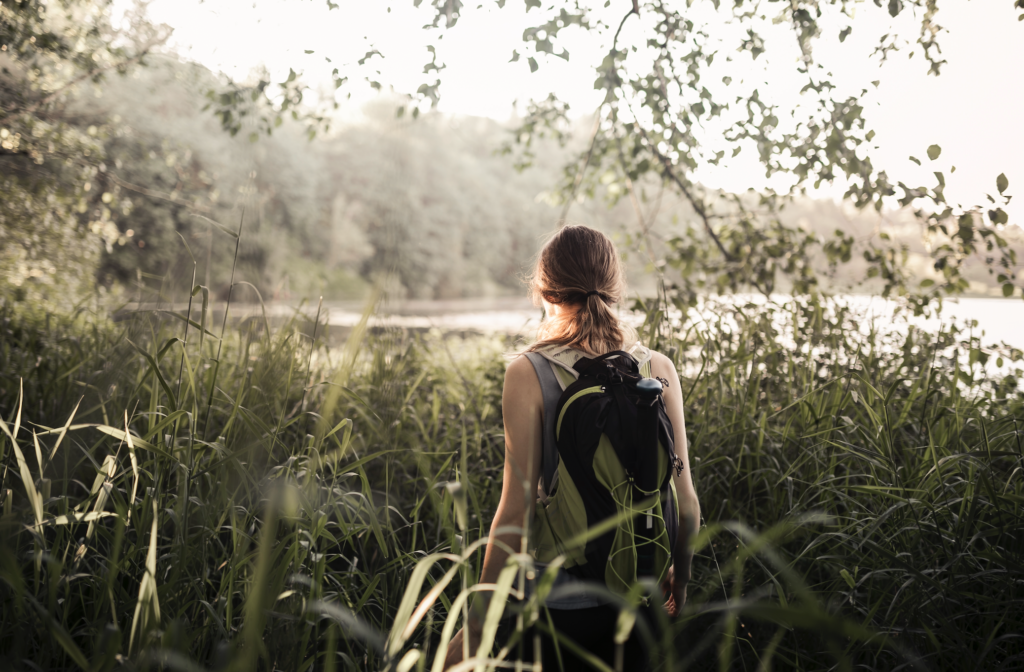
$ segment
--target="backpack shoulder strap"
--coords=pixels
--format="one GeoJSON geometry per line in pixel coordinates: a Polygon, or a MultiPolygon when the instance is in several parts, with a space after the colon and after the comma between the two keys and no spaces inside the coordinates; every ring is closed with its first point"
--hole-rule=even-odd
{"type": "Polygon", "coordinates": [[[653,351],[637,342],[628,348],[623,348],[635,359],[642,370],[645,365],[649,368],[653,351]]]}
{"type": "Polygon", "coordinates": [[[544,425],[542,439],[541,489],[545,495],[549,494],[553,488],[558,462],[558,455],[555,434],[556,406],[562,393],[562,388],[551,367],[550,361],[538,352],[527,352],[526,356],[534,367],[542,390],[544,410],[544,425]]]}
{"type": "Polygon", "coordinates": [[[574,349],[562,346],[541,348],[535,352],[553,364],[552,369],[563,391],[579,374],[573,367],[577,360],[584,356],[582,352],[574,349]]]}

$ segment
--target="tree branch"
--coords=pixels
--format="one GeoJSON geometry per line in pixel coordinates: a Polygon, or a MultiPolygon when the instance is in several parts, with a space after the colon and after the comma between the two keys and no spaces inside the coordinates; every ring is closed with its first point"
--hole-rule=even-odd
{"type": "MultiPolygon", "coordinates": [[[[564,206],[559,219],[560,226],[564,226],[569,210],[576,197],[584,175],[593,155],[600,126],[601,112],[607,99],[607,95],[595,112],[595,119],[586,156],[582,165],[577,171],[571,193],[564,206]]],[[[613,57],[613,68],[614,66],[614,57],[617,52],[617,40],[626,21],[631,15],[639,15],[639,0],[633,0],[631,9],[622,19],[614,36],[610,53],[613,57]]]]}
{"type": "Polygon", "coordinates": [[[637,121],[637,126],[652,151],[663,167],[664,175],[674,182],[689,202],[702,221],[705,229],[727,261],[735,261],[734,257],[726,250],[710,224],[710,218],[703,205],[695,197],[683,181],[675,174],[671,161],[659,151],[656,145],[651,142],[642,126],[637,121]]]}
{"type": "Polygon", "coordinates": [[[632,9],[624,16],[619,25],[613,38],[613,42],[611,50],[614,54],[617,50],[617,41],[621,31],[627,19],[632,15],[639,15],[639,0],[633,0],[632,5],[632,9]]]}

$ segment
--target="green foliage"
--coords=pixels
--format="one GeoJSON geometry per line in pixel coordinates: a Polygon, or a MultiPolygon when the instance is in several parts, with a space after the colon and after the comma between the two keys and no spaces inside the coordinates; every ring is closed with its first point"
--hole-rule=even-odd
{"type": "MultiPolygon", "coordinates": [[[[585,3],[528,3],[528,9],[539,9],[536,24],[523,32],[523,47],[514,51],[513,62],[524,56],[532,72],[539,70],[547,56],[569,57],[560,44],[564,30],[585,30],[599,35],[611,46],[601,63],[595,63],[595,89],[605,92],[586,145],[566,168],[561,190],[564,215],[580,193],[592,196],[603,187],[613,200],[626,195],[636,204],[644,184],[668,184],[690,207],[684,241],[675,246],[682,256],[664,259],[676,267],[693,268],[694,248],[705,247],[700,260],[710,272],[695,277],[684,274],[671,278],[684,304],[705,288],[721,291],[752,290],[763,292],[783,282],[799,293],[818,284],[812,265],[779,263],[779,249],[827,255],[832,267],[855,257],[866,260],[886,295],[915,295],[920,310],[943,296],[966,291],[965,261],[973,258],[1008,278],[1002,284],[1007,296],[1022,293],[1014,275],[1017,255],[1006,242],[1005,180],[996,180],[1002,203],[989,196],[993,209],[949,207],[944,198],[945,177],[936,171],[936,187],[913,187],[894,179],[870,159],[872,131],[861,100],[868,92],[867,81],[859,93],[840,92],[826,63],[816,61],[814,47],[824,38],[821,26],[839,24],[841,44],[857,25],[870,29],[870,18],[912,18],[920,33],[912,43],[904,37],[899,23],[882,35],[873,56],[881,64],[901,48],[923,56],[929,74],[940,75],[941,65],[937,0],[895,0],[862,8],[855,20],[853,4],[840,0],[758,4],[742,0],[730,3],[604,3],[604,9],[585,3]],[[888,210],[896,204],[912,209],[927,237],[928,253],[938,277],[926,287],[892,262],[904,252],[878,236],[856,242],[857,254],[834,254],[822,240],[784,223],[781,211],[808,188],[834,184],[845,188],[845,198],[861,209],[888,210]],[[756,151],[767,177],[785,178],[790,186],[778,194],[770,189],[756,207],[734,208],[735,195],[721,195],[694,180],[698,168],[715,165],[744,151],[756,151]],[[765,61],[795,65],[801,103],[796,109],[782,109],[774,93],[751,82],[751,69],[765,61]],[[619,40],[627,22],[639,23],[640,38],[626,45],[619,40]]],[[[504,147],[522,168],[531,164],[534,138],[552,136],[564,143],[568,138],[567,105],[552,94],[542,101],[530,101],[527,114],[504,147]]],[[[435,3],[436,19],[427,30],[456,30],[449,3],[435,3]]],[[[934,144],[926,149],[929,160],[938,160],[942,148],[934,144]]],[[[639,216],[638,229],[648,228],[639,216]]]]}
{"type": "Polygon", "coordinates": [[[243,138],[233,138],[223,132],[216,121],[203,112],[202,90],[217,83],[210,72],[172,57],[152,57],[147,68],[136,70],[132,76],[105,82],[99,95],[75,101],[79,113],[109,128],[104,150],[108,167],[103,176],[104,186],[132,204],[130,213],[119,213],[116,222],[121,238],[104,257],[96,276],[103,284],[122,283],[134,285],[140,271],[145,279],[191,273],[192,258],[182,239],[200,264],[199,275],[218,294],[226,291],[233,247],[222,233],[235,230],[244,210],[249,210],[240,254],[240,263],[253,283],[270,295],[296,257],[324,260],[323,201],[330,185],[325,182],[322,163],[293,124],[285,127],[257,148],[243,138]]]}
{"type": "Polygon", "coordinates": [[[14,130],[2,128],[4,152],[0,154],[0,199],[5,204],[0,211],[0,290],[5,296],[32,304],[59,305],[66,309],[76,300],[82,288],[92,286],[92,274],[98,263],[103,246],[116,241],[118,232],[111,220],[111,211],[104,199],[110,196],[90,191],[97,171],[89,165],[65,164],[58,156],[44,157],[39,147],[58,147],[72,155],[93,150],[97,147],[91,138],[74,130],[48,128],[38,137],[31,132],[42,128],[41,124],[14,130]]]}
{"type": "Polygon", "coordinates": [[[104,127],[78,119],[66,108],[70,95],[78,85],[100,81],[108,72],[124,72],[167,38],[130,10],[124,18],[129,27],[116,41],[110,21],[111,3],[107,0],[84,0],[72,2],[24,2],[0,4],[0,143],[0,195],[5,205],[0,217],[0,287],[6,300],[12,298],[43,308],[58,306],[66,310],[93,286],[89,279],[96,268],[103,248],[109,249],[121,237],[114,222],[119,210],[126,213],[129,206],[118,202],[117,192],[104,189],[104,127]]]}
{"type": "MultiPolygon", "coordinates": [[[[20,60],[0,78],[10,96],[2,111],[4,198],[15,205],[4,212],[2,265],[6,298],[46,305],[75,303],[93,272],[104,286],[135,285],[189,272],[193,260],[178,236],[192,248],[205,284],[224,296],[230,246],[220,244],[213,222],[231,222],[250,212],[240,263],[263,294],[283,298],[326,293],[333,298],[362,295],[366,280],[397,269],[405,291],[421,298],[507,293],[531,259],[533,238],[557,218],[551,205],[610,232],[635,219],[640,252],[662,268],[679,305],[691,305],[701,292],[839,289],[846,285],[894,295],[916,295],[921,310],[942,295],[993,286],[1007,297],[1019,294],[1017,250],[1008,222],[1008,181],[1001,175],[989,207],[964,210],[945,204],[943,172],[934,187],[908,187],[875,168],[866,152],[873,136],[857,98],[839,97],[812,55],[820,21],[835,19],[855,25],[844,4],[828,3],[819,8],[790,3],[776,17],[761,17],[745,3],[690,10],[649,2],[615,23],[595,8],[535,5],[539,23],[524,34],[524,49],[538,68],[550,56],[569,56],[557,43],[564,28],[608,33],[615,45],[597,69],[596,86],[607,94],[593,124],[570,124],[568,107],[555,96],[533,103],[505,149],[519,170],[534,163],[541,170],[515,177],[479,147],[500,145],[500,128],[466,120],[456,134],[435,115],[417,118],[421,102],[439,95],[438,83],[428,83],[408,116],[406,98],[379,103],[367,122],[307,145],[310,105],[296,71],[278,85],[261,76],[255,85],[223,84],[211,73],[168,57],[146,56],[166,36],[132,12],[129,30],[113,45],[109,2],[79,0],[63,3],[4,5],[6,38],[20,60]],[[765,93],[730,75],[711,86],[707,72],[724,61],[741,70],[755,60],[776,58],[766,47],[771,22],[791,26],[812,105],[805,121],[777,108],[765,93]],[[901,203],[926,235],[832,235],[832,222],[794,223],[806,185],[837,181],[849,183],[848,200],[866,212],[901,203]],[[692,181],[693,169],[736,154],[756,148],[768,174],[791,175],[790,192],[755,196],[718,193],[692,181]],[[640,21],[650,43],[645,51],[617,45],[625,22],[640,21]],[[580,194],[630,206],[604,214],[576,205],[580,194]],[[652,241],[651,226],[683,221],[664,241],[652,241]],[[728,54],[729,26],[744,28],[735,54],[728,54]],[[561,189],[551,191],[553,166],[565,165],[561,189]],[[89,83],[98,96],[74,96],[89,83]],[[723,134],[706,130],[717,123],[729,127],[723,134]],[[116,70],[130,77],[103,78],[116,70]]],[[[920,8],[921,46],[936,72],[934,3],[898,4],[897,13],[920,8]]],[[[441,3],[428,29],[442,36],[468,8],[441,3]]],[[[883,41],[877,56],[884,60],[898,42],[883,41]]],[[[926,155],[936,161],[941,150],[933,144],[926,155]]],[[[361,63],[382,55],[371,49],[361,63]]],[[[432,60],[431,77],[444,68],[432,60]]]]}
{"type": "Polygon", "coordinates": [[[96,115],[113,113],[123,121],[106,150],[118,167],[109,171],[115,187],[131,194],[133,210],[117,222],[121,232],[133,231],[133,239],[106,256],[99,275],[104,282],[134,283],[136,270],[162,279],[191,271],[191,259],[177,234],[184,237],[199,263],[199,276],[217,293],[224,297],[232,245],[209,220],[223,224],[239,220],[243,206],[248,213],[240,253],[240,267],[265,296],[283,298],[323,295],[330,299],[360,297],[376,276],[396,271],[401,291],[423,299],[510,293],[532,256],[535,241],[556,218],[548,206],[533,199],[547,185],[545,174],[522,176],[489,151],[504,131],[494,121],[461,119],[457,133],[449,120],[431,114],[414,121],[394,116],[393,98],[367,107],[364,119],[310,145],[295,124],[286,122],[274,135],[255,144],[226,136],[202,110],[197,92],[208,84],[209,74],[171,59],[156,59],[139,77],[111,83],[89,108],[96,115]]]}
{"type": "Polygon", "coordinates": [[[468,294],[480,295],[510,293],[532,260],[538,238],[550,229],[556,216],[551,208],[533,198],[545,185],[545,175],[517,176],[501,158],[492,156],[489,149],[503,132],[495,123],[477,119],[460,120],[457,132],[451,132],[449,120],[431,115],[415,121],[394,118],[392,102],[384,100],[368,110],[369,124],[340,132],[325,148],[332,183],[337,185],[344,199],[333,203],[338,218],[348,218],[356,230],[362,233],[373,252],[361,258],[361,270],[367,278],[392,271],[409,294],[417,298],[450,298],[468,294]]]}
{"type": "MultiPolygon", "coordinates": [[[[500,397],[505,343],[353,329],[340,350],[325,347],[322,326],[298,316],[276,332],[260,317],[217,330],[210,301],[241,290],[239,276],[272,291],[298,259],[308,267],[291,279],[297,292],[398,272],[410,293],[430,297],[457,296],[462,286],[511,285],[553,210],[521,204],[547,188],[546,175],[513,182],[487,150],[495,127],[464,127],[455,143],[433,115],[394,115],[394,106],[312,149],[299,142],[307,116],[300,75],[219,91],[209,73],[157,57],[135,78],[102,81],[100,104],[70,98],[74,87],[139,62],[160,36],[138,16],[124,48],[111,48],[107,1],[1,4],[4,58],[0,151],[4,289],[0,315],[0,500],[0,655],[4,667],[66,668],[359,669],[434,664],[465,606],[500,490],[502,455],[500,397]],[[138,313],[120,321],[44,310],[97,270],[112,280],[159,279],[167,296],[203,261],[187,311],[138,313]]],[[[654,649],[670,669],[718,668],[891,669],[904,665],[954,670],[1012,664],[1020,658],[1022,555],[1021,351],[984,346],[969,330],[949,325],[934,333],[898,321],[941,294],[965,291],[972,258],[983,257],[1005,296],[1017,294],[1016,243],[1007,233],[1008,180],[1000,174],[990,208],[962,211],[945,204],[941,171],[935,187],[908,187],[875,168],[865,150],[873,137],[856,97],[839,96],[812,57],[824,11],[853,29],[848,3],[779,2],[765,19],[746,1],[692,7],[651,2],[608,24],[577,4],[544,6],[531,0],[539,25],[524,35],[523,64],[537,71],[549,56],[569,57],[557,40],[564,27],[608,32],[612,46],[594,84],[607,94],[584,145],[574,141],[567,106],[553,97],[532,106],[509,146],[520,168],[561,157],[543,137],[577,153],[554,200],[566,210],[581,194],[630,203],[610,212],[579,206],[585,218],[637,219],[639,234],[627,241],[658,273],[658,299],[642,303],[644,341],[671,355],[681,371],[694,471],[707,523],[699,539],[689,608],[654,649]],[[736,78],[708,84],[721,19],[739,26],[736,62],[771,58],[768,23],[790,26],[811,106],[797,120],[736,78]],[[897,198],[928,235],[925,241],[885,231],[868,244],[820,217],[801,225],[804,186],[836,180],[863,215],[897,198]],[[790,193],[741,196],[710,191],[691,179],[695,167],[755,147],[767,171],[794,177],[790,193]],[[900,302],[896,331],[878,328],[819,292],[827,276],[855,266],[900,302]],[[652,25],[645,60],[616,43],[622,27],[637,12],[652,25]],[[767,300],[701,305],[702,295],[751,289],[767,300]],[[676,234],[657,242],[649,231],[659,216],[684,218],[676,234]],[[702,129],[725,120],[730,131],[712,139],[702,129]],[[923,279],[910,264],[923,257],[934,271],[923,279]],[[781,306],[769,298],[782,289],[798,294],[781,306]]],[[[940,69],[934,1],[895,0],[874,5],[893,16],[918,9],[921,50],[934,74],[940,69]]],[[[437,1],[431,30],[453,30],[465,6],[437,1]]],[[[433,59],[417,102],[437,101],[441,66],[433,59]]],[[[505,591],[530,562],[521,555],[499,580],[505,591]]],[[[886,36],[876,52],[883,63],[900,42],[886,36]]],[[[534,598],[519,613],[527,623],[541,615],[534,598]]]]}
{"type": "Polygon", "coordinates": [[[199,340],[195,327],[138,318],[122,326],[79,320],[34,324],[7,312],[0,409],[18,411],[7,425],[0,459],[7,465],[31,460],[43,484],[27,496],[8,467],[4,482],[8,515],[3,520],[3,655],[5,664],[28,658],[44,670],[75,662],[109,670],[117,653],[144,667],[190,658],[219,669],[234,660],[286,661],[298,668],[323,637],[338,643],[341,660],[353,666],[376,633],[387,627],[412,549],[451,543],[441,500],[429,479],[452,478],[466,466],[500,480],[500,454],[492,436],[501,371],[495,349],[461,349],[458,361],[442,345],[379,339],[364,345],[354,336],[345,353],[329,353],[303,338],[304,323],[298,319],[273,336],[248,329],[231,333],[223,350],[212,333],[199,340]],[[55,557],[41,568],[45,576],[75,575],[72,593],[51,580],[33,581],[31,556],[40,551],[55,557]],[[42,492],[43,526],[23,528],[10,517],[42,492]],[[305,361],[312,351],[315,366],[307,389],[305,361]],[[458,447],[474,449],[476,457],[458,453],[458,447]]]}
{"type": "Polygon", "coordinates": [[[25,126],[20,132],[3,129],[4,199],[12,205],[0,214],[0,235],[5,243],[0,259],[6,299],[50,307],[63,302],[65,310],[94,287],[92,276],[104,287],[161,286],[166,278],[190,274],[195,258],[200,279],[218,296],[226,296],[232,244],[221,233],[248,212],[238,265],[265,296],[285,299],[322,294],[331,299],[360,298],[367,290],[366,280],[399,268],[402,291],[429,298],[509,293],[530,260],[535,240],[556,217],[533,197],[548,184],[546,175],[519,176],[490,150],[504,133],[497,123],[465,119],[458,134],[443,119],[395,120],[391,101],[368,107],[365,121],[310,145],[299,124],[285,120],[272,136],[254,144],[245,137],[231,138],[204,110],[204,92],[218,83],[206,69],[165,56],[150,56],[145,66],[95,85],[95,96],[68,96],[58,112],[66,121],[51,129],[38,113],[7,117],[25,126]]]}
{"type": "MultiPolygon", "coordinates": [[[[816,522],[792,525],[773,539],[774,553],[725,563],[723,554],[752,544],[740,535],[720,529],[700,565],[704,594],[729,601],[745,593],[748,598],[729,605],[743,625],[738,628],[726,611],[716,630],[747,640],[755,651],[773,650],[779,667],[821,669],[825,661],[811,662],[808,653],[826,644],[844,665],[896,668],[901,652],[931,670],[973,667],[981,656],[997,667],[1021,652],[1015,644],[997,652],[989,646],[1015,599],[1002,577],[1021,572],[1019,479],[1011,475],[1021,464],[1021,351],[1007,351],[1017,367],[1004,377],[987,373],[984,365],[993,353],[972,333],[955,326],[936,333],[901,325],[899,329],[863,322],[858,313],[842,303],[796,298],[783,304],[715,304],[670,326],[658,323],[664,303],[647,303],[647,337],[672,353],[688,374],[683,382],[697,486],[708,522],[737,518],[757,530],[774,530],[780,522],[820,513],[816,522]],[[827,637],[817,648],[796,629],[786,632],[755,603],[806,604],[811,594],[827,612],[891,638],[892,651],[871,650],[845,637],[827,637]],[[718,578],[719,567],[736,572],[731,597],[718,578]],[[807,594],[786,581],[786,567],[806,582],[807,594]],[[693,336],[680,342],[671,336],[681,327],[693,336]]],[[[746,644],[734,654],[756,664],[746,644]]],[[[904,305],[895,316],[899,324],[911,309],[904,305]]]]}
{"type": "MultiPolygon", "coordinates": [[[[299,316],[274,334],[248,320],[223,335],[197,331],[214,320],[196,302],[192,325],[142,314],[118,324],[84,316],[35,321],[7,309],[0,353],[4,514],[0,547],[0,655],[14,668],[29,659],[40,669],[113,669],[116,659],[140,669],[194,663],[210,669],[293,667],[375,668],[420,656],[429,666],[456,625],[500,493],[502,454],[500,403],[504,343],[493,339],[422,338],[391,329],[372,336],[357,327],[340,349],[326,348],[320,329],[299,316]]],[[[689,608],[655,650],[671,658],[670,669],[709,669],[773,659],[776,668],[893,667],[908,662],[957,671],[980,661],[995,665],[1019,653],[1021,570],[1021,431],[1020,350],[991,348],[955,326],[933,333],[905,325],[893,332],[864,322],[851,307],[831,301],[709,305],[669,321],[664,299],[639,305],[647,312],[642,338],[673,358],[681,369],[693,471],[707,524],[698,541],[689,608]],[[997,356],[1011,363],[1010,375],[992,375],[983,368],[997,356]],[[702,643],[676,650],[672,640],[702,643]]],[[[538,613],[533,601],[524,605],[527,621],[538,613]]]]}

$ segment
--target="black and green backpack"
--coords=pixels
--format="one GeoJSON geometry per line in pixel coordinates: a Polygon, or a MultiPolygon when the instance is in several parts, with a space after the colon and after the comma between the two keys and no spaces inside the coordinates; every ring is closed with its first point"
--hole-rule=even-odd
{"type": "Polygon", "coordinates": [[[639,578],[649,577],[661,582],[670,566],[678,528],[677,501],[670,471],[681,463],[674,453],[673,428],[665,410],[661,383],[650,377],[650,363],[641,368],[630,353],[614,351],[593,359],[581,357],[568,372],[537,353],[528,353],[540,380],[545,399],[545,425],[540,498],[531,532],[532,547],[538,563],[547,563],[564,554],[564,570],[576,578],[604,583],[612,591],[624,595],[639,578]]]}

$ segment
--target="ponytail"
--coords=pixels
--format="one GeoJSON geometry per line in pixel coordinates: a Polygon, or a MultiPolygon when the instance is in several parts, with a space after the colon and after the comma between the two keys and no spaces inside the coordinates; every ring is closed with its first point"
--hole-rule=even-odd
{"type": "Polygon", "coordinates": [[[626,347],[636,341],[636,331],[621,322],[611,307],[625,298],[625,278],[619,256],[611,240],[602,233],[586,226],[575,225],[564,227],[556,233],[541,251],[530,282],[531,295],[537,305],[544,299],[549,303],[579,307],[575,310],[562,311],[558,316],[545,319],[538,332],[538,341],[526,350],[531,351],[552,345],[568,346],[596,355],[626,347]]]}

